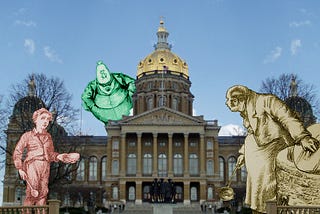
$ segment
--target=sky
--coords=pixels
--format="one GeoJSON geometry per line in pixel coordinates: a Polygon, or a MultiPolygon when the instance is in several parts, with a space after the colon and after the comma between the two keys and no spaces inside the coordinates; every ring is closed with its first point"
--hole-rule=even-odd
{"type": "Polygon", "coordinates": [[[97,60],[103,60],[112,72],[120,72],[136,78],[138,63],[154,50],[153,46],[157,41],[156,33],[159,26],[160,17],[163,17],[164,25],[169,33],[168,41],[172,46],[172,51],[188,63],[190,80],[192,82],[191,91],[195,97],[193,106],[196,115],[203,115],[205,120],[217,119],[220,126],[242,126],[242,120],[238,113],[233,113],[225,106],[225,94],[228,88],[234,85],[242,84],[258,92],[264,79],[287,73],[295,73],[306,83],[314,85],[318,94],[320,89],[320,1],[314,0],[197,0],[172,1],[168,0],[157,1],[143,0],[95,0],[91,1],[79,0],[27,0],[1,0],[0,5],[0,95],[7,96],[11,85],[19,83],[31,73],[43,73],[50,77],[58,77],[64,81],[67,90],[73,95],[72,104],[81,110],[79,121],[82,134],[97,135],[106,135],[103,123],[94,118],[91,113],[83,110],[81,106],[81,95],[88,82],[96,78],[95,68],[97,60]]]}

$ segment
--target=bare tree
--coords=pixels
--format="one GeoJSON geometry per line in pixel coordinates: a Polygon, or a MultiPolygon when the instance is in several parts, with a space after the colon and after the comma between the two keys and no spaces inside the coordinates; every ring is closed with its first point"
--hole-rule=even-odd
{"type": "Polygon", "coordinates": [[[305,83],[297,74],[281,74],[278,78],[274,77],[268,78],[266,80],[262,81],[262,85],[261,86],[260,91],[264,93],[270,93],[275,95],[280,98],[280,99],[285,101],[286,99],[290,97],[290,87],[292,79],[293,78],[294,78],[298,88],[297,91],[297,96],[298,96],[305,99],[305,100],[309,102],[312,107],[314,114],[319,118],[320,113],[320,109],[319,106],[320,102],[318,97],[317,95],[316,88],[314,85],[305,83]]]}
{"type": "Polygon", "coordinates": [[[73,134],[75,121],[77,121],[77,117],[80,109],[75,109],[71,104],[72,96],[66,89],[63,81],[56,77],[48,77],[44,74],[30,74],[20,83],[18,83],[11,86],[10,94],[8,102],[9,106],[13,107],[18,101],[24,97],[28,96],[28,93],[30,93],[30,82],[34,80],[35,88],[35,96],[42,100],[46,107],[49,111],[54,112],[55,116],[55,120],[62,126],[69,131],[69,134],[73,134]]]}

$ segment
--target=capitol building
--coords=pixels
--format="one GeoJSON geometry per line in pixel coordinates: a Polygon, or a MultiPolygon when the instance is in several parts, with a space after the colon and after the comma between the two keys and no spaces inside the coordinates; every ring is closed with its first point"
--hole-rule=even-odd
{"type": "MultiPolygon", "coordinates": [[[[135,85],[137,90],[133,96],[133,115],[125,116],[120,121],[110,121],[105,127],[107,136],[68,136],[58,124],[54,123],[54,133],[58,133],[60,137],[55,144],[56,151],[69,150],[78,151],[81,155],[81,160],[74,166],[57,167],[58,172],[68,169],[69,173],[64,182],[49,186],[50,190],[49,197],[57,197],[61,202],[61,206],[82,206],[87,203],[90,197],[94,197],[96,203],[99,207],[111,202],[120,202],[136,204],[150,203],[154,200],[152,196],[153,182],[157,179],[165,182],[172,181],[175,189],[174,202],[184,204],[200,203],[219,200],[219,189],[225,186],[228,180],[232,179],[231,185],[235,192],[235,202],[243,202],[245,194],[246,172],[245,168],[237,171],[236,176],[230,177],[236,165],[239,150],[244,141],[244,136],[218,137],[220,127],[217,120],[205,120],[203,116],[193,116],[193,102],[195,98],[191,91],[192,78],[189,74],[188,63],[179,56],[171,51],[171,46],[168,42],[169,34],[162,19],[156,32],[157,42],[153,51],[138,63],[135,85]]],[[[14,108],[6,131],[7,137],[7,148],[13,150],[18,140],[25,130],[20,126],[20,116],[46,106],[43,102],[33,94],[31,90],[28,96],[18,101],[14,108]]],[[[3,193],[3,204],[21,204],[24,198],[25,184],[20,180],[17,172],[12,163],[12,158],[9,154],[6,159],[6,166],[3,193]]]]}

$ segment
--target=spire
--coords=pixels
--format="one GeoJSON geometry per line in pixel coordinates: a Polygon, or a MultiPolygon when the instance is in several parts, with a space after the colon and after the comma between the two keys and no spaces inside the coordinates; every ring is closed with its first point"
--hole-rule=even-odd
{"type": "Polygon", "coordinates": [[[164,26],[164,24],[163,17],[160,17],[160,25],[157,32],[158,41],[156,45],[155,46],[155,50],[162,49],[166,49],[171,50],[171,45],[168,44],[167,39],[169,34],[168,32],[164,26]]]}
{"type": "Polygon", "coordinates": [[[298,85],[297,87],[296,78],[293,74],[292,76],[290,86],[290,97],[294,97],[298,96],[297,89],[298,85]]]}
{"type": "Polygon", "coordinates": [[[34,74],[32,74],[31,78],[28,84],[28,96],[36,96],[36,87],[34,79],[34,74]]]}

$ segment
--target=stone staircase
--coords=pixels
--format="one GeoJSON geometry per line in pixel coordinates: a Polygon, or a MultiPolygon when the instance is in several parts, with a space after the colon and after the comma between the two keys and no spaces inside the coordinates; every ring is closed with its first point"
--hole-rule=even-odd
{"type": "Polygon", "coordinates": [[[200,206],[199,204],[183,205],[185,204],[155,204],[145,203],[141,205],[129,204],[127,204],[125,210],[121,213],[130,214],[194,214],[201,213],[200,206]]]}

